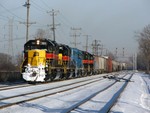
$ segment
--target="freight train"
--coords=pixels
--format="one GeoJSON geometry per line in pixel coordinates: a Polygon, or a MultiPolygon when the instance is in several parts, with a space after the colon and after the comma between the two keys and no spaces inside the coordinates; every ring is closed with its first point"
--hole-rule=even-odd
{"type": "Polygon", "coordinates": [[[49,39],[33,39],[35,40],[30,40],[24,44],[24,60],[21,67],[21,72],[24,80],[31,82],[39,82],[52,81],[56,78],[63,79],[67,79],[73,77],[81,77],[91,75],[116,71],[119,71],[125,68],[125,64],[118,62],[113,60],[109,57],[96,56],[88,52],[80,50],[76,48],[69,47],[69,46],[64,44],[60,44],[55,41],[53,41],[49,39]]]}

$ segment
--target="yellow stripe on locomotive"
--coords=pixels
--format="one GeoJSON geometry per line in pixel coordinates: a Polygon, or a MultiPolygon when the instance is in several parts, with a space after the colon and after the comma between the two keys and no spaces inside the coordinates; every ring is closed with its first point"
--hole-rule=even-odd
{"type": "Polygon", "coordinates": [[[61,65],[62,65],[62,61],[63,63],[62,58],[63,57],[62,53],[59,53],[58,56],[58,64],[61,65]]]}

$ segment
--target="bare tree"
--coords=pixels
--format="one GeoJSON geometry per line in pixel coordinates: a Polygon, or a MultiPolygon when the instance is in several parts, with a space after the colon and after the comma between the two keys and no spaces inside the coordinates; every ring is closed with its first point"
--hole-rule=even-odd
{"type": "Polygon", "coordinates": [[[141,70],[146,70],[147,66],[147,60],[144,55],[140,52],[139,52],[137,56],[137,68],[141,70]]]}
{"type": "Polygon", "coordinates": [[[51,39],[52,37],[48,30],[38,29],[35,35],[36,38],[44,38],[51,39]]]}
{"type": "Polygon", "coordinates": [[[4,53],[0,53],[0,70],[3,71],[12,71],[16,70],[15,66],[12,62],[12,57],[9,55],[4,53]]]}
{"type": "Polygon", "coordinates": [[[45,36],[45,31],[42,29],[38,29],[36,35],[36,37],[40,38],[44,38],[45,36]]]}
{"type": "Polygon", "coordinates": [[[20,71],[21,66],[23,62],[23,55],[19,53],[16,55],[16,70],[19,71],[20,71]]]}
{"type": "Polygon", "coordinates": [[[112,54],[114,53],[108,52],[108,56],[113,60],[115,60],[115,56],[112,54]]]}
{"type": "Polygon", "coordinates": [[[141,57],[142,55],[143,63],[144,61],[147,69],[147,73],[149,73],[150,67],[150,24],[145,27],[144,28],[141,32],[137,33],[138,40],[139,46],[139,53],[142,54],[141,57]]]}

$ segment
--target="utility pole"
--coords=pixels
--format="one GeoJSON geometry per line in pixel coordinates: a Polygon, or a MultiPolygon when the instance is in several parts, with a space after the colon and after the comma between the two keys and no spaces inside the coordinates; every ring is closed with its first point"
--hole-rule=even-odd
{"type": "Polygon", "coordinates": [[[123,48],[123,58],[124,56],[124,52],[125,48],[123,48]]]}
{"type": "Polygon", "coordinates": [[[101,44],[101,49],[100,47],[101,51],[101,55],[100,53],[101,57],[103,54],[104,45],[101,44]]]}
{"type": "MultiPolygon", "coordinates": [[[[48,11],[47,13],[50,13],[51,16],[52,16],[52,25],[50,25],[50,26],[52,26],[51,30],[53,31],[53,40],[55,41],[55,39],[56,37],[55,37],[55,29],[57,28],[55,26],[61,25],[60,24],[55,24],[55,18],[54,17],[57,15],[58,12],[60,11],[54,11],[54,9],[52,9],[52,11],[48,11]]],[[[48,26],[49,26],[49,25],[48,26]]]]}
{"type": "Polygon", "coordinates": [[[82,29],[80,28],[71,28],[72,31],[73,29],[73,35],[70,36],[74,37],[74,42],[71,43],[74,44],[75,49],[77,45],[77,44],[81,44],[79,43],[77,43],[76,38],[80,36],[80,35],[81,34],[77,35],[77,31],[80,31],[82,29]]]}
{"type": "Polygon", "coordinates": [[[36,22],[34,22],[30,23],[29,20],[29,11],[30,5],[29,0],[27,0],[27,2],[22,6],[27,7],[27,17],[26,22],[20,22],[20,24],[25,24],[26,26],[26,43],[28,41],[29,37],[29,26],[32,24],[36,24],[36,22]]]}
{"type": "Polygon", "coordinates": [[[137,70],[137,54],[135,52],[133,55],[133,70],[137,70]]]}
{"type": "Polygon", "coordinates": [[[8,54],[11,54],[13,57],[13,52],[14,54],[13,49],[13,19],[9,19],[9,34],[8,47],[8,54]]]}
{"type": "Polygon", "coordinates": [[[122,57],[122,58],[126,57],[125,52],[125,48],[123,46],[122,51],[123,52],[118,54],[118,48],[115,49],[115,57],[117,58],[118,57],[122,57]]]}
{"type": "Polygon", "coordinates": [[[92,45],[93,53],[94,55],[98,55],[98,51],[100,44],[99,45],[100,40],[94,40],[92,44],[90,45],[92,45]]]}
{"type": "Polygon", "coordinates": [[[89,48],[88,43],[88,38],[91,36],[89,35],[82,35],[86,37],[86,45],[84,46],[85,48],[86,53],[88,50],[88,46],[89,48]]]}
{"type": "Polygon", "coordinates": [[[30,5],[29,0],[27,0],[26,4],[27,10],[27,22],[26,20],[27,24],[26,35],[26,41],[27,43],[28,39],[29,34],[28,36],[29,32],[29,11],[30,5]]]}
{"type": "MultiPolygon", "coordinates": [[[[12,18],[11,20],[9,17],[8,26],[7,24],[8,28],[8,40],[5,41],[9,41],[8,42],[7,46],[8,44],[7,48],[8,46],[8,51],[7,51],[9,55],[14,56],[14,54],[13,47],[14,49],[13,44],[13,39],[14,41],[13,36],[14,36],[13,33],[14,23],[13,25],[14,19],[12,18]]],[[[4,34],[4,40],[5,38],[6,34],[5,36],[4,34]]],[[[5,30],[5,25],[4,28],[5,30]]]]}
{"type": "Polygon", "coordinates": [[[116,48],[115,53],[116,58],[117,58],[118,52],[118,48],[116,48]]]}

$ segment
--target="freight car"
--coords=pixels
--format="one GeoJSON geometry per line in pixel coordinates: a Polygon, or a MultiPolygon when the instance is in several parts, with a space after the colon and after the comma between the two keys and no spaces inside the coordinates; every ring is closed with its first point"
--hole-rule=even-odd
{"type": "Polygon", "coordinates": [[[60,79],[67,79],[70,77],[80,77],[90,75],[98,74],[106,72],[118,71],[120,69],[118,68],[123,69],[123,65],[122,67],[118,62],[114,61],[109,57],[104,57],[92,55],[91,53],[77,49],[78,48],[72,48],[67,45],[63,44],[58,44],[57,42],[47,39],[37,39],[33,40],[29,40],[24,46],[24,59],[23,63],[21,67],[21,71],[23,78],[27,81],[32,81],[30,82],[37,81],[43,82],[46,81],[51,81],[55,79],[56,77],[60,79]]]}
{"type": "Polygon", "coordinates": [[[105,58],[101,56],[96,56],[95,54],[94,59],[94,73],[96,74],[100,74],[106,72],[106,58],[105,58]]]}

